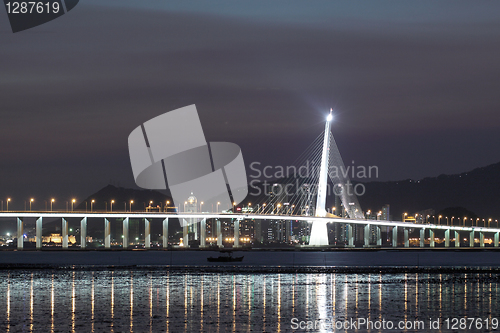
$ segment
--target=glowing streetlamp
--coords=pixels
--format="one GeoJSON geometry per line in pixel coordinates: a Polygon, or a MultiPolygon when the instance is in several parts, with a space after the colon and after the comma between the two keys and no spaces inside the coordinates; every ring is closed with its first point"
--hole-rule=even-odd
{"type": "Polygon", "coordinates": [[[438,218],[438,224],[440,224],[440,220],[442,217],[442,215],[439,215],[438,218]]]}
{"type": "Polygon", "coordinates": [[[71,208],[72,206],[72,212],[74,209],[74,204],[76,201],[76,199],[72,199],[72,203],[71,208]]]}
{"type": "Polygon", "coordinates": [[[53,197],[51,200],[51,207],[50,205],[51,209],[49,210],[53,211],[53,204],[55,201],[55,200],[53,197]]]}
{"type": "Polygon", "coordinates": [[[200,206],[200,212],[202,212],[202,206],[204,203],[205,202],[201,201],[200,206]]]}
{"type": "Polygon", "coordinates": [[[93,210],[93,205],[95,202],[95,201],[93,198],[91,201],[91,213],[93,210]]]}
{"type": "Polygon", "coordinates": [[[34,202],[34,198],[31,198],[30,201],[30,212],[32,209],[32,203],[34,202]]]}
{"type": "Polygon", "coordinates": [[[7,198],[7,212],[9,210],[8,206],[10,201],[11,201],[11,198],[7,198]]]}
{"type": "Polygon", "coordinates": [[[217,202],[217,214],[219,212],[219,208],[220,202],[217,202]]]}
{"type": "Polygon", "coordinates": [[[184,212],[186,212],[186,209],[187,201],[185,201],[184,206],[184,212]]]}
{"type": "Polygon", "coordinates": [[[263,203],[262,210],[261,214],[262,212],[263,214],[266,206],[266,203],[263,203]]]}
{"type": "Polygon", "coordinates": [[[112,213],[113,204],[115,201],[116,200],[111,200],[110,203],[110,210],[112,213]]]}
{"type": "Polygon", "coordinates": [[[132,212],[132,205],[134,202],[134,200],[130,200],[130,212],[132,212]]]}

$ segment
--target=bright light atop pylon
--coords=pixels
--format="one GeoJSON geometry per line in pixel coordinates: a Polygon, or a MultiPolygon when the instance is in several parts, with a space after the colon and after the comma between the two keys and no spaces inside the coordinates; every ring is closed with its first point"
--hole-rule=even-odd
{"type": "Polygon", "coordinates": [[[332,114],[329,114],[327,118],[327,121],[331,121],[333,118],[332,114]]]}

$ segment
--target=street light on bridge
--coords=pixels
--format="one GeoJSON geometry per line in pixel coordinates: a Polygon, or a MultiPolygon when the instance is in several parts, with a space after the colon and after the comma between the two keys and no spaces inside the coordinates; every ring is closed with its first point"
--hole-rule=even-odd
{"type": "Polygon", "coordinates": [[[110,203],[110,210],[112,213],[113,204],[115,201],[116,200],[111,200],[110,203]]]}
{"type": "Polygon", "coordinates": [[[91,201],[91,213],[93,210],[93,205],[95,202],[95,201],[93,198],[91,201]]]}
{"type": "Polygon", "coordinates": [[[55,200],[53,197],[51,200],[51,206],[50,204],[51,209],[49,210],[53,211],[53,204],[55,201],[55,200]]]}
{"type": "Polygon", "coordinates": [[[77,201],[74,199],[72,199],[72,203],[71,208],[72,206],[72,212],[74,209],[74,203],[77,201]]]}
{"type": "Polygon", "coordinates": [[[134,200],[130,200],[130,212],[132,212],[132,205],[134,202],[134,200]]]}
{"type": "Polygon", "coordinates": [[[31,198],[30,201],[30,212],[32,209],[32,203],[34,202],[34,198],[31,198]]]}
{"type": "Polygon", "coordinates": [[[11,201],[11,198],[7,198],[7,211],[9,211],[9,210],[8,206],[10,201],[11,201]]]}
{"type": "MultiPolygon", "coordinates": [[[[219,212],[219,208],[220,202],[217,202],[217,214],[219,212]]],[[[213,210],[213,207],[212,208],[213,210]]]]}

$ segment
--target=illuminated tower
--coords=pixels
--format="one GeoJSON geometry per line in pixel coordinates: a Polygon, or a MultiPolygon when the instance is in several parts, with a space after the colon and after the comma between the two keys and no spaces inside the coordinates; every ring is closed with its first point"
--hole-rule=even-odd
{"type": "MultiPolygon", "coordinates": [[[[327,213],[326,210],[327,183],[328,177],[328,167],[330,156],[330,123],[333,117],[331,109],[325,125],[324,140],[322,154],[319,177],[318,190],[316,205],[315,216],[320,217],[325,217],[327,213]]],[[[315,221],[312,225],[309,246],[325,246],[329,245],[328,239],[327,222],[321,221],[315,221]]]]}

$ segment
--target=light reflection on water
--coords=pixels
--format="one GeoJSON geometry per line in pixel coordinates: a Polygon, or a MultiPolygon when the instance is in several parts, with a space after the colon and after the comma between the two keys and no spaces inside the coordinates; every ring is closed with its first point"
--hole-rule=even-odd
{"type": "Polygon", "coordinates": [[[183,274],[177,272],[140,270],[94,271],[67,270],[57,271],[31,271],[0,271],[0,331],[11,332],[90,332],[248,332],[252,331],[281,332],[291,331],[291,319],[295,317],[300,320],[366,318],[370,320],[426,320],[430,318],[473,317],[491,318],[500,311],[498,277],[489,273],[475,274],[342,274],[314,273],[304,274],[251,274],[223,273],[183,274]]]}

